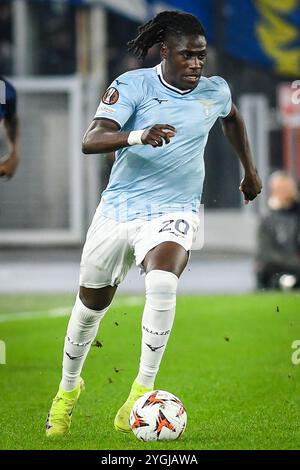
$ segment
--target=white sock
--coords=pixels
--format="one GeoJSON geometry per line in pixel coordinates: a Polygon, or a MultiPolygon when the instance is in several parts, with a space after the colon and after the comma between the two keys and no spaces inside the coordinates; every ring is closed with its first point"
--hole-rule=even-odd
{"type": "Polygon", "coordinates": [[[61,386],[65,391],[71,391],[75,389],[82,370],[83,365],[92,343],[95,338],[101,321],[109,307],[107,307],[100,311],[95,311],[88,308],[82,303],[78,294],[72,311],[67,330],[67,334],[65,339],[63,359],[63,372],[61,386]]]}
{"type": "Polygon", "coordinates": [[[171,272],[159,270],[152,270],[147,274],[145,279],[146,293],[146,301],[142,321],[142,341],[140,365],[139,372],[135,382],[148,388],[153,388],[156,375],[159,369],[160,363],[167,344],[174,320],[176,304],[176,295],[178,280],[177,276],[171,272]]]}

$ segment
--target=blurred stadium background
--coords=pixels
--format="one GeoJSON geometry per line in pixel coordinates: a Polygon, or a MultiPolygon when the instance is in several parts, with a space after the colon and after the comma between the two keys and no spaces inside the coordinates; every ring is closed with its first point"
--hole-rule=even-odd
{"type": "MultiPolygon", "coordinates": [[[[156,442],[147,447],[133,437],[111,432],[114,415],[128,391],[128,385],[134,376],[139,350],[140,317],[143,306],[143,277],[133,268],[119,290],[127,295],[116,299],[91,351],[84,374],[88,387],[76,412],[71,436],[62,442],[49,442],[44,435],[45,418],[59,379],[63,337],[78,285],[79,261],[86,232],[110,172],[114,156],[82,156],[81,139],[96,110],[100,97],[111,80],[124,71],[142,66],[137,60],[126,52],[126,42],[135,35],[137,26],[162,9],[181,9],[198,15],[206,29],[209,41],[209,56],[205,75],[221,75],[229,82],[234,99],[245,117],[255,160],[265,188],[258,200],[245,207],[238,189],[242,174],[238,161],[223,136],[219,123],[212,129],[206,150],[206,179],[203,200],[205,207],[204,248],[193,253],[191,261],[181,279],[175,326],[158,378],[159,388],[172,391],[184,400],[189,416],[188,430],[182,441],[172,443],[164,449],[299,449],[300,433],[299,362],[299,293],[251,294],[255,288],[254,263],[256,227],[267,206],[266,179],[273,170],[284,169],[300,181],[300,0],[0,0],[0,74],[10,79],[17,89],[21,134],[21,162],[16,174],[11,181],[0,181],[0,352],[2,412],[0,418],[0,449],[162,449],[156,442]]],[[[151,66],[159,62],[159,52],[154,49],[144,65],[151,66]]],[[[5,146],[0,134],[0,156],[5,155],[5,146]]]]}
{"type": "MultiPolygon", "coordinates": [[[[21,126],[21,163],[16,175],[9,183],[0,182],[0,292],[23,292],[46,291],[75,292],[77,288],[80,253],[87,229],[99,200],[100,190],[106,186],[113,159],[112,155],[83,157],[81,153],[81,138],[93,116],[102,93],[113,78],[126,70],[141,67],[139,61],[126,52],[126,42],[135,35],[137,26],[162,9],[181,9],[198,15],[206,29],[209,41],[209,57],[205,75],[222,75],[229,83],[235,100],[245,117],[256,163],[265,185],[268,174],[277,169],[285,169],[300,180],[300,105],[292,102],[300,83],[300,5],[298,0],[188,0],[182,1],[124,0],[1,0],[0,5],[0,74],[10,78],[18,91],[18,110],[21,126]]],[[[206,180],[203,201],[205,208],[205,244],[202,250],[194,253],[190,267],[182,278],[181,291],[186,293],[219,292],[246,292],[254,289],[253,259],[257,222],[266,209],[267,194],[266,188],[258,200],[245,207],[238,189],[242,174],[239,164],[223,137],[220,125],[216,124],[210,135],[206,151],[206,180]]],[[[132,270],[122,288],[126,291],[141,291],[144,285],[136,270],[132,270]]],[[[153,50],[144,66],[154,66],[159,60],[158,50],[153,50]]],[[[0,156],[6,153],[1,147],[0,156]]]]}

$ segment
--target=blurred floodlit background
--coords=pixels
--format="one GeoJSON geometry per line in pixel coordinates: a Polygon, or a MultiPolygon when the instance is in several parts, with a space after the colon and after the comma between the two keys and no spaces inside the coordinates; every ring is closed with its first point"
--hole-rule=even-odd
{"type": "MultiPolygon", "coordinates": [[[[21,163],[15,176],[10,182],[0,181],[0,292],[76,291],[81,248],[101,191],[107,183],[113,156],[82,156],[81,139],[96,110],[100,97],[109,83],[123,71],[144,66],[152,66],[159,62],[158,50],[154,48],[144,64],[126,52],[126,42],[135,35],[137,27],[160,10],[169,9],[185,10],[197,15],[205,27],[209,43],[209,54],[205,75],[222,75],[229,82],[233,96],[246,121],[254,157],[265,187],[264,193],[256,201],[245,207],[238,189],[242,174],[238,161],[224,138],[219,123],[211,131],[206,151],[206,183],[202,202],[205,206],[205,244],[201,252],[194,252],[190,266],[182,278],[181,292],[191,293],[220,292],[246,292],[254,289],[253,259],[257,224],[267,207],[266,180],[273,170],[284,169],[300,181],[300,64],[300,2],[296,0],[191,0],[187,1],[105,0],[1,0],[0,5],[0,74],[12,80],[18,92],[18,112],[21,130],[21,163]]],[[[131,271],[121,290],[135,292],[143,290],[143,282],[136,269],[131,271]]],[[[6,154],[3,141],[0,156],[6,154]]]]}

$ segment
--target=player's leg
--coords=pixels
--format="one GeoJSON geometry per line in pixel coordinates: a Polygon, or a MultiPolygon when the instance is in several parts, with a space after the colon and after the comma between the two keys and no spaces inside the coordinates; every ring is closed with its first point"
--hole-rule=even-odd
{"type": "Polygon", "coordinates": [[[174,273],[178,279],[186,267],[188,260],[188,251],[184,247],[177,243],[172,241],[167,241],[161,243],[152,249],[147,253],[143,262],[142,263],[146,273],[146,275],[151,271],[157,269],[174,273]]]}
{"type": "Polygon", "coordinates": [[[62,435],[68,432],[71,420],[70,418],[71,412],[78,398],[83,384],[80,375],[83,365],[96,334],[100,323],[108,309],[116,291],[118,285],[124,278],[133,261],[133,253],[125,234],[119,232],[119,225],[117,221],[104,217],[98,209],[88,232],[82,255],[80,267],[80,289],[70,319],[65,340],[63,363],[63,375],[58,394],[53,402],[47,422],[47,435],[62,435]]]}
{"type": "Polygon", "coordinates": [[[61,385],[64,390],[70,392],[76,388],[82,369],[83,365],[91,346],[97,334],[101,320],[103,319],[115,294],[117,287],[107,286],[102,288],[94,289],[88,288],[81,286],[69,321],[65,342],[63,360],[63,371],[61,385]]]}
{"type": "Polygon", "coordinates": [[[69,431],[73,410],[81,392],[84,387],[84,383],[80,376],[84,363],[94,339],[95,339],[100,323],[108,309],[116,291],[117,287],[108,286],[96,289],[86,288],[81,286],[75,302],[69,322],[64,346],[63,359],[63,367],[62,380],[57,394],[54,399],[47,418],[46,427],[47,436],[59,436],[67,434],[69,431]]]}
{"type": "Polygon", "coordinates": [[[163,242],[148,252],[142,264],[146,273],[145,281],[146,291],[146,301],[142,321],[142,341],[140,365],[138,374],[133,384],[128,398],[116,415],[114,423],[116,429],[123,432],[130,432],[129,419],[129,415],[134,402],[145,393],[153,389],[155,380],[172,327],[175,315],[176,297],[178,279],[186,266],[188,259],[188,252],[180,244],[172,242],[163,242]]]}
{"type": "Polygon", "coordinates": [[[135,381],[149,388],[153,388],[155,379],[171,332],[175,315],[177,287],[179,278],[187,264],[188,260],[188,253],[180,244],[173,242],[163,242],[150,251],[146,256],[143,263],[146,274],[145,279],[146,301],[142,319],[142,343],[139,373],[135,381]]]}

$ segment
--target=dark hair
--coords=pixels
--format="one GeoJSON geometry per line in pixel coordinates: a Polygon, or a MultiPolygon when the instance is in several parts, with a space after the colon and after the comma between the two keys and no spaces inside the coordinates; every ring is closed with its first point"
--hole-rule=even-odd
{"type": "Polygon", "coordinates": [[[138,28],[138,35],[132,40],[127,43],[128,50],[131,51],[141,59],[145,58],[149,50],[152,46],[165,40],[168,33],[179,36],[184,35],[198,34],[206,37],[204,29],[198,19],[194,15],[186,13],[174,11],[163,11],[155,16],[154,18],[138,28]]]}

